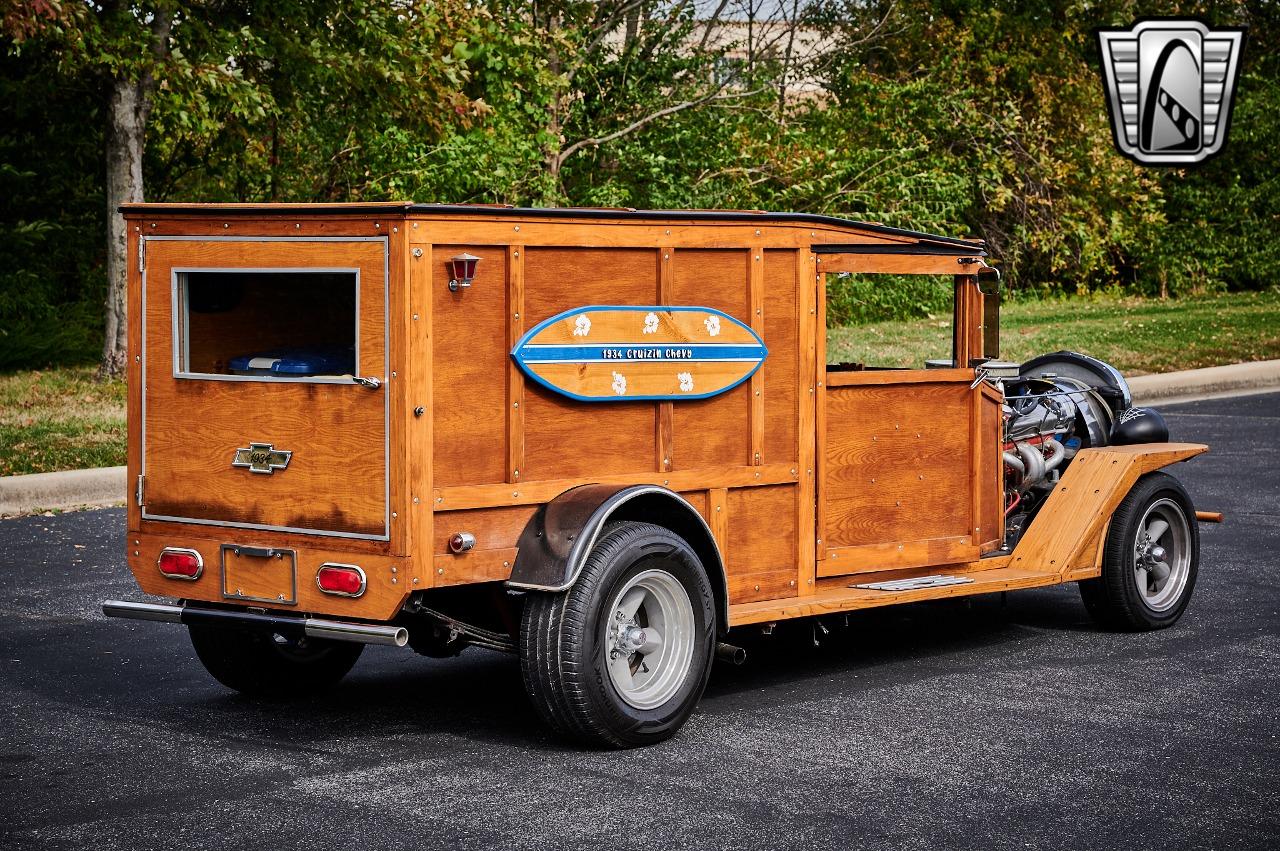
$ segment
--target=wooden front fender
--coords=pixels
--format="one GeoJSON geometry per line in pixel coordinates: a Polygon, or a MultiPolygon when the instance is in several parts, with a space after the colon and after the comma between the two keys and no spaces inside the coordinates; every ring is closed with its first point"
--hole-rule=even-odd
{"type": "Polygon", "coordinates": [[[1010,556],[1010,567],[1057,573],[1064,577],[1079,578],[1096,575],[1106,529],[1115,510],[1141,476],[1208,451],[1207,445],[1184,443],[1157,443],[1082,450],[1075,456],[1047,501],[1010,556]]]}

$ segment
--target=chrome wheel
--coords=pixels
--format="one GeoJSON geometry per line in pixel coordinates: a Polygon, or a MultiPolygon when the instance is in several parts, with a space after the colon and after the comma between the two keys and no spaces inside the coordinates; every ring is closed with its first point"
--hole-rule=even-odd
{"type": "Polygon", "coordinates": [[[609,607],[604,646],[610,682],[624,702],[638,709],[652,709],[667,703],[685,683],[693,660],[695,624],[693,605],[683,584],[672,573],[659,569],[649,569],[639,573],[626,582],[609,607]]]}
{"type": "Polygon", "coordinates": [[[1181,598],[1190,573],[1191,556],[1191,533],[1187,516],[1180,505],[1172,499],[1164,498],[1150,504],[1139,523],[1134,545],[1134,570],[1137,589],[1146,606],[1156,612],[1164,612],[1176,605],[1181,598]]]}

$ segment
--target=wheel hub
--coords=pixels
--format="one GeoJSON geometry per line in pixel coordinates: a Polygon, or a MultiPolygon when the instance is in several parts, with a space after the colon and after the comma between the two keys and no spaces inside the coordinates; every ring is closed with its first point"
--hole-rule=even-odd
{"type": "Polygon", "coordinates": [[[692,664],[695,625],[691,600],[680,581],[664,570],[653,569],[640,573],[624,584],[611,605],[612,616],[605,637],[609,678],[620,697],[629,704],[640,709],[651,709],[666,702],[679,691],[692,664]]]}

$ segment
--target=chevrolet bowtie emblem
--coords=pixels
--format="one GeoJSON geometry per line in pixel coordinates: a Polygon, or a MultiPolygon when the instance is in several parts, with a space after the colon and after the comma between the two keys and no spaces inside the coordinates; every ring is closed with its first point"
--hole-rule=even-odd
{"type": "Polygon", "coordinates": [[[273,474],[275,470],[282,470],[287,467],[292,455],[292,451],[275,449],[271,443],[257,443],[251,442],[247,448],[240,448],[236,449],[231,466],[246,468],[255,473],[273,474]]]}
{"type": "Polygon", "coordinates": [[[1115,144],[1120,152],[1141,163],[1155,165],[1187,165],[1197,163],[1219,152],[1225,144],[1244,39],[1244,29],[1231,27],[1212,29],[1195,20],[1152,19],[1139,22],[1128,30],[1103,28],[1096,31],[1101,51],[1102,67],[1115,144]]]}

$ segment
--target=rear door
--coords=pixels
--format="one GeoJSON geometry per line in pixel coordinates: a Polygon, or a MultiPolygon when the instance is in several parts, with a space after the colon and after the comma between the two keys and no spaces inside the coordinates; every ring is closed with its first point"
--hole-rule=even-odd
{"type": "Polygon", "coordinates": [[[387,244],[386,238],[226,239],[153,237],[146,240],[143,285],[143,519],[386,540],[389,532],[387,244]]]}

